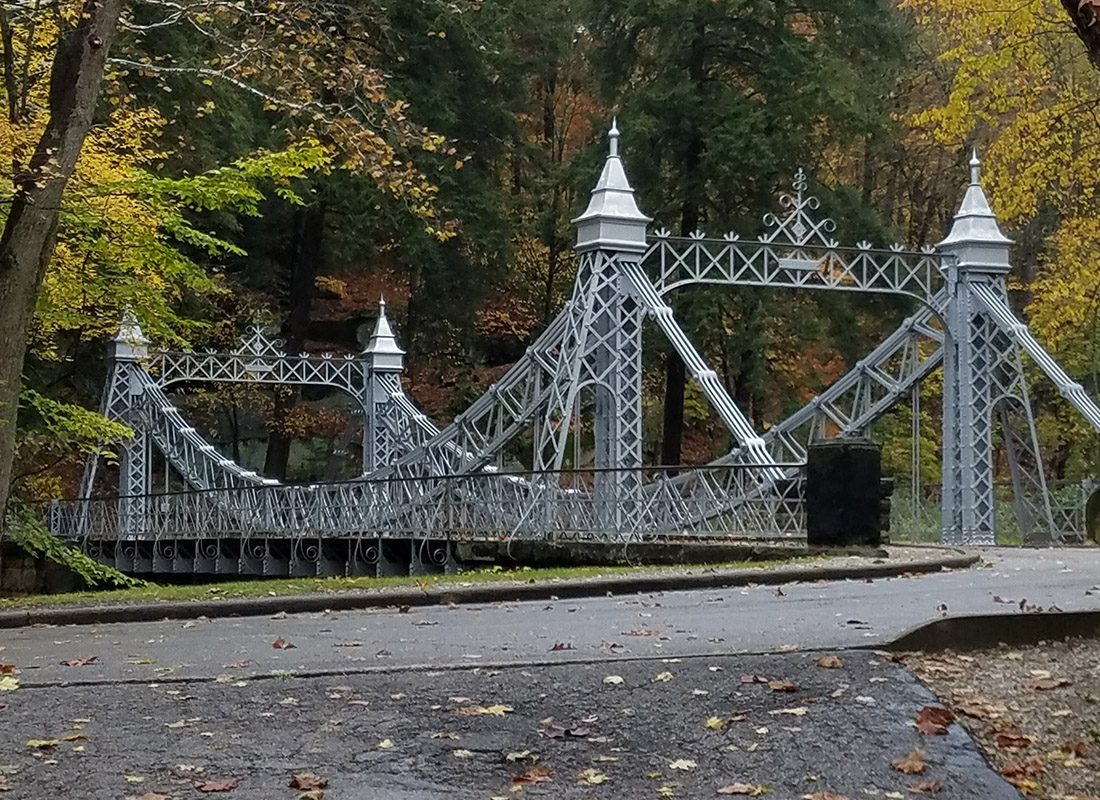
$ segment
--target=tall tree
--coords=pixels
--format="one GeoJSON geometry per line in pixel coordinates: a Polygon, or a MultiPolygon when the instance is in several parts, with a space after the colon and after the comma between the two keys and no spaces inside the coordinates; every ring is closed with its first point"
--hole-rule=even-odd
{"type": "MultiPolygon", "coordinates": [[[[48,120],[35,149],[25,164],[17,165],[12,178],[16,188],[0,239],[0,531],[2,535],[10,484],[20,390],[29,330],[40,286],[53,253],[62,198],[92,124],[103,81],[108,54],[124,4],[123,0],[85,0],[70,23],[62,13],[58,17],[62,26],[52,64],[48,100],[48,120]]],[[[15,65],[9,15],[5,3],[3,33],[5,86],[10,90],[16,86],[15,65]]],[[[9,94],[8,111],[12,124],[17,122],[17,110],[9,94]]]]}
{"type": "MultiPolygon", "coordinates": [[[[593,4],[593,29],[597,44],[597,66],[610,102],[620,107],[631,149],[631,173],[637,191],[647,199],[647,212],[685,236],[704,226],[751,226],[774,192],[797,165],[817,162],[829,137],[862,135],[885,122],[885,113],[873,111],[888,90],[882,65],[896,64],[900,51],[898,31],[891,6],[880,0],[814,0],[794,6],[768,0],[717,3],[710,0],[670,3],[659,0],[617,0],[593,4]]],[[[667,353],[661,461],[679,464],[683,426],[684,368],[677,355],[667,353]]],[[[760,349],[746,350],[732,387],[743,406],[752,406],[748,383],[737,378],[759,372],[760,349]]],[[[745,319],[755,326],[763,312],[758,293],[741,293],[745,319]]]]}

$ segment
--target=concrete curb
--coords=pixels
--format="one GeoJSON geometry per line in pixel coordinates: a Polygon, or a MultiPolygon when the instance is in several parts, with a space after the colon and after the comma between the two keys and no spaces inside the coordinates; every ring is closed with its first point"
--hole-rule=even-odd
{"type": "Polygon", "coordinates": [[[596,596],[789,583],[889,577],[971,567],[981,559],[977,553],[945,548],[941,558],[846,566],[734,570],[685,574],[656,574],[535,583],[508,583],[430,588],[426,590],[403,589],[236,599],[45,607],[0,612],[0,629],[40,625],[63,625],[245,616],[263,616],[280,612],[293,613],[352,610],[381,607],[503,602],[555,598],[578,598],[596,596]]]}
{"type": "Polygon", "coordinates": [[[950,650],[962,652],[996,647],[1001,645],[1020,646],[1066,639],[1100,637],[1100,611],[1084,611],[1066,612],[1056,611],[1032,613],[969,615],[943,618],[919,625],[907,631],[880,649],[895,652],[919,651],[934,652],[950,650]]]}

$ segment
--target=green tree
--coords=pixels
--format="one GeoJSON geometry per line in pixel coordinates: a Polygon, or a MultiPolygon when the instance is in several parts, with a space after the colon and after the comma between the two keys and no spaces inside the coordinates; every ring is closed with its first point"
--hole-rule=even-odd
{"type": "MultiPolygon", "coordinates": [[[[883,100],[902,49],[900,35],[891,7],[880,0],[818,0],[795,7],[764,0],[745,2],[618,0],[592,5],[597,70],[609,101],[620,109],[635,187],[647,202],[647,212],[683,236],[705,226],[753,230],[761,211],[769,207],[774,190],[800,165],[820,164],[827,142],[881,136],[888,123],[883,100]]],[[[732,388],[744,408],[752,405],[752,380],[763,371],[758,331],[766,315],[766,301],[758,291],[738,292],[738,314],[746,331],[732,388]]],[[[679,464],[683,429],[684,367],[678,355],[667,353],[661,462],[679,464]]],[[[691,318],[690,302],[677,307],[682,316],[691,318]]],[[[710,306],[697,316],[712,315],[710,306]]]]}

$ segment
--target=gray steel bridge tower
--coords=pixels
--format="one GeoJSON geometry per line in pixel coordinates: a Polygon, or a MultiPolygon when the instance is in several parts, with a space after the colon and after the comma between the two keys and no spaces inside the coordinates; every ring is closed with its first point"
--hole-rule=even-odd
{"type": "MultiPolygon", "coordinates": [[[[1009,248],[1012,242],[1002,234],[980,183],[980,164],[975,152],[970,161],[970,182],[948,235],[937,247],[945,255],[946,301],[943,311],[946,332],[943,363],[943,447],[942,530],[945,543],[995,545],[997,525],[993,459],[995,418],[999,418],[1022,530],[1034,541],[1050,541],[1054,528],[1042,460],[1019,347],[997,324],[991,307],[983,299],[1000,301],[995,307],[1007,308],[1006,276],[1010,270],[1009,248]]],[[[1012,321],[1026,332],[1026,325],[1012,321]]]]}

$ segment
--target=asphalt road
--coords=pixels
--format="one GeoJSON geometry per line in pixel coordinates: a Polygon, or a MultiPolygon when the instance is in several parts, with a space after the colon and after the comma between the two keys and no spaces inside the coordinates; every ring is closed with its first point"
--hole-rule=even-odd
{"type": "Polygon", "coordinates": [[[32,628],[0,631],[0,661],[19,665],[23,686],[156,681],[278,674],[333,674],[425,668],[452,668],[517,664],[543,664],[866,646],[883,643],[914,626],[944,614],[1021,613],[1018,603],[1065,610],[1100,609],[1100,550],[1003,550],[986,551],[987,566],[908,578],[787,585],[780,595],[774,587],[691,591],[573,600],[414,608],[404,613],[397,609],[243,618],[32,628]],[[272,647],[279,639],[294,646],[284,649],[272,647]],[[65,666],[75,660],[84,666],[65,666]]]}
{"type": "Polygon", "coordinates": [[[904,578],[680,592],[571,600],[91,626],[39,627],[0,631],[0,662],[17,665],[20,688],[0,695],[0,793],[23,800],[203,797],[202,787],[229,787],[228,800],[293,800],[299,794],[287,785],[294,772],[316,772],[328,781],[327,800],[448,800],[516,798],[692,798],[718,796],[717,789],[739,783],[768,789],[767,797],[796,800],[827,789],[849,797],[900,798],[933,788],[940,800],[996,800],[1020,797],[987,764],[965,731],[953,724],[947,736],[920,736],[913,723],[917,709],[936,700],[908,671],[869,650],[843,649],[876,645],[941,614],[1022,613],[1019,605],[1100,610],[1100,550],[988,551],[986,567],[904,578]],[[919,746],[928,765],[921,774],[903,774],[890,764],[919,746]],[[837,651],[843,665],[832,670],[815,664],[820,653],[788,650],[837,651]],[[791,681],[793,691],[778,690],[759,680],[791,681]]]}
{"type": "Polygon", "coordinates": [[[1019,800],[1019,795],[988,767],[967,733],[955,724],[945,736],[922,736],[913,725],[918,709],[936,700],[904,668],[866,651],[847,651],[834,669],[817,666],[815,655],[789,654],[491,669],[477,668],[303,678],[22,689],[9,694],[10,707],[0,713],[0,773],[14,799],[27,800],[103,800],[222,797],[228,800],[295,800],[299,793],[287,786],[295,773],[311,772],[328,781],[324,800],[499,800],[503,798],[583,798],[593,800],[719,797],[718,789],[740,783],[775,800],[794,800],[829,790],[847,798],[916,798],[934,787],[936,800],[1019,800]],[[921,774],[905,774],[891,765],[919,747],[924,765],[921,774]],[[233,787],[223,794],[201,794],[208,787],[233,787]]]}

